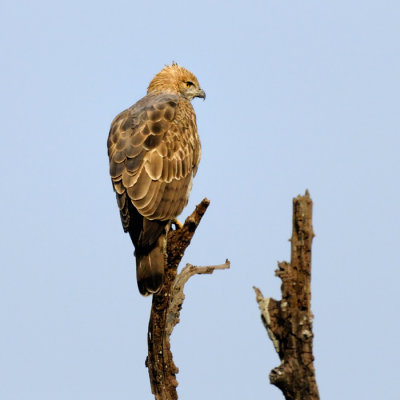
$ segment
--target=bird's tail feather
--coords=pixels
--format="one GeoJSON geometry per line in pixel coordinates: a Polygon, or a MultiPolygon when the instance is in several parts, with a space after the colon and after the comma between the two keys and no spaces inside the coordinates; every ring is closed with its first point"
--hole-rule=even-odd
{"type": "Polygon", "coordinates": [[[142,252],[136,250],[136,264],[137,282],[140,293],[145,296],[156,293],[159,291],[163,283],[164,278],[165,260],[164,250],[165,242],[165,234],[161,234],[156,244],[150,251],[141,253],[142,252]]]}

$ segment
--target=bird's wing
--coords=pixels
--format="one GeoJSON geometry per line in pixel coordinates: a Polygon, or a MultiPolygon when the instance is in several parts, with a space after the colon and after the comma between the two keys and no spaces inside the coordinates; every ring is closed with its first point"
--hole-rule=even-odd
{"type": "Polygon", "coordinates": [[[136,210],[146,219],[166,221],[177,217],[187,203],[193,177],[200,159],[200,143],[198,139],[195,114],[190,102],[175,95],[167,95],[148,95],[129,109],[118,115],[112,123],[108,140],[108,150],[110,161],[110,172],[121,212],[122,223],[126,231],[129,226],[129,212],[126,201],[131,201],[136,210]]]}

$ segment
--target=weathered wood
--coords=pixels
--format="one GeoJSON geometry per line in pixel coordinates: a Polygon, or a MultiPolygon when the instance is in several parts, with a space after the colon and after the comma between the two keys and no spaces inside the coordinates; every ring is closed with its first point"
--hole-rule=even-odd
{"type": "Polygon", "coordinates": [[[153,295],[152,306],[148,330],[148,355],[145,363],[148,368],[152,392],[157,400],[178,400],[177,389],[178,383],[175,376],[179,371],[173,361],[173,357],[170,348],[170,336],[175,325],[179,322],[180,310],[185,297],[183,293],[184,285],[189,278],[196,274],[212,273],[216,269],[229,268],[229,261],[222,265],[206,267],[196,267],[189,264],[177,276],[177,268],[209,204],[209,199],[204,199],[186,220],[182,228],[168,232],[167,242],[167,267],[165,273],[165,278],[163,286],[159,293],[153,295]]]}
{"type": "Polygon", "coordinates": [[[286,400],[318,400],[319,396],[315,375],[315,371],[313,363],[314,359],[312,348],[313,340],[313,333],[312,329],[313,315],[311,311],[311,248],[314,235],[312,225],[312,201],[307,190],[305,195],[293,199],[293,228],[291,240],[291,263],[280,262],[276,271],[276,276],[280,277],[282,281],[281,291],[283,300],[278,301],[271,298],[264,298],[260,290],[254,287],[261,314],[262,320],[281,360],[281,365],[273,369],[270,374],[270,382],[279,388],[283,393],[286,400]]]}

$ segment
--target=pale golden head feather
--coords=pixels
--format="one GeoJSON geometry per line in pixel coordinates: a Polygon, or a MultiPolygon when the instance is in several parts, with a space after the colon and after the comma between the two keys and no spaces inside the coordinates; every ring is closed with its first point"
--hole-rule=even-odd
{"type": "Polygon", "coordinates": [[[162,93],[179,94],[191,101],[195,97],[205,98],[205,92],[201,89],[198,81],[195,75],[191,72],[175,63],[171,65],[167,65],[157,74],[149,84],[147,93],[161,94],[162,93]]]}

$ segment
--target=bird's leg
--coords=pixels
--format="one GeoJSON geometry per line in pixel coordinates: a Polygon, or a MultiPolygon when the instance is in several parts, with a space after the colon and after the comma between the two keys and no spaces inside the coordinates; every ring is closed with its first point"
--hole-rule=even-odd
{"type": "Polygon", "coordinates": [[[171,224],[175,225],[175,230],[181,229],[183,226],[183,225],[179,220],[175,218],[175,220],[174,218],[171,222],[171,224]]]}

